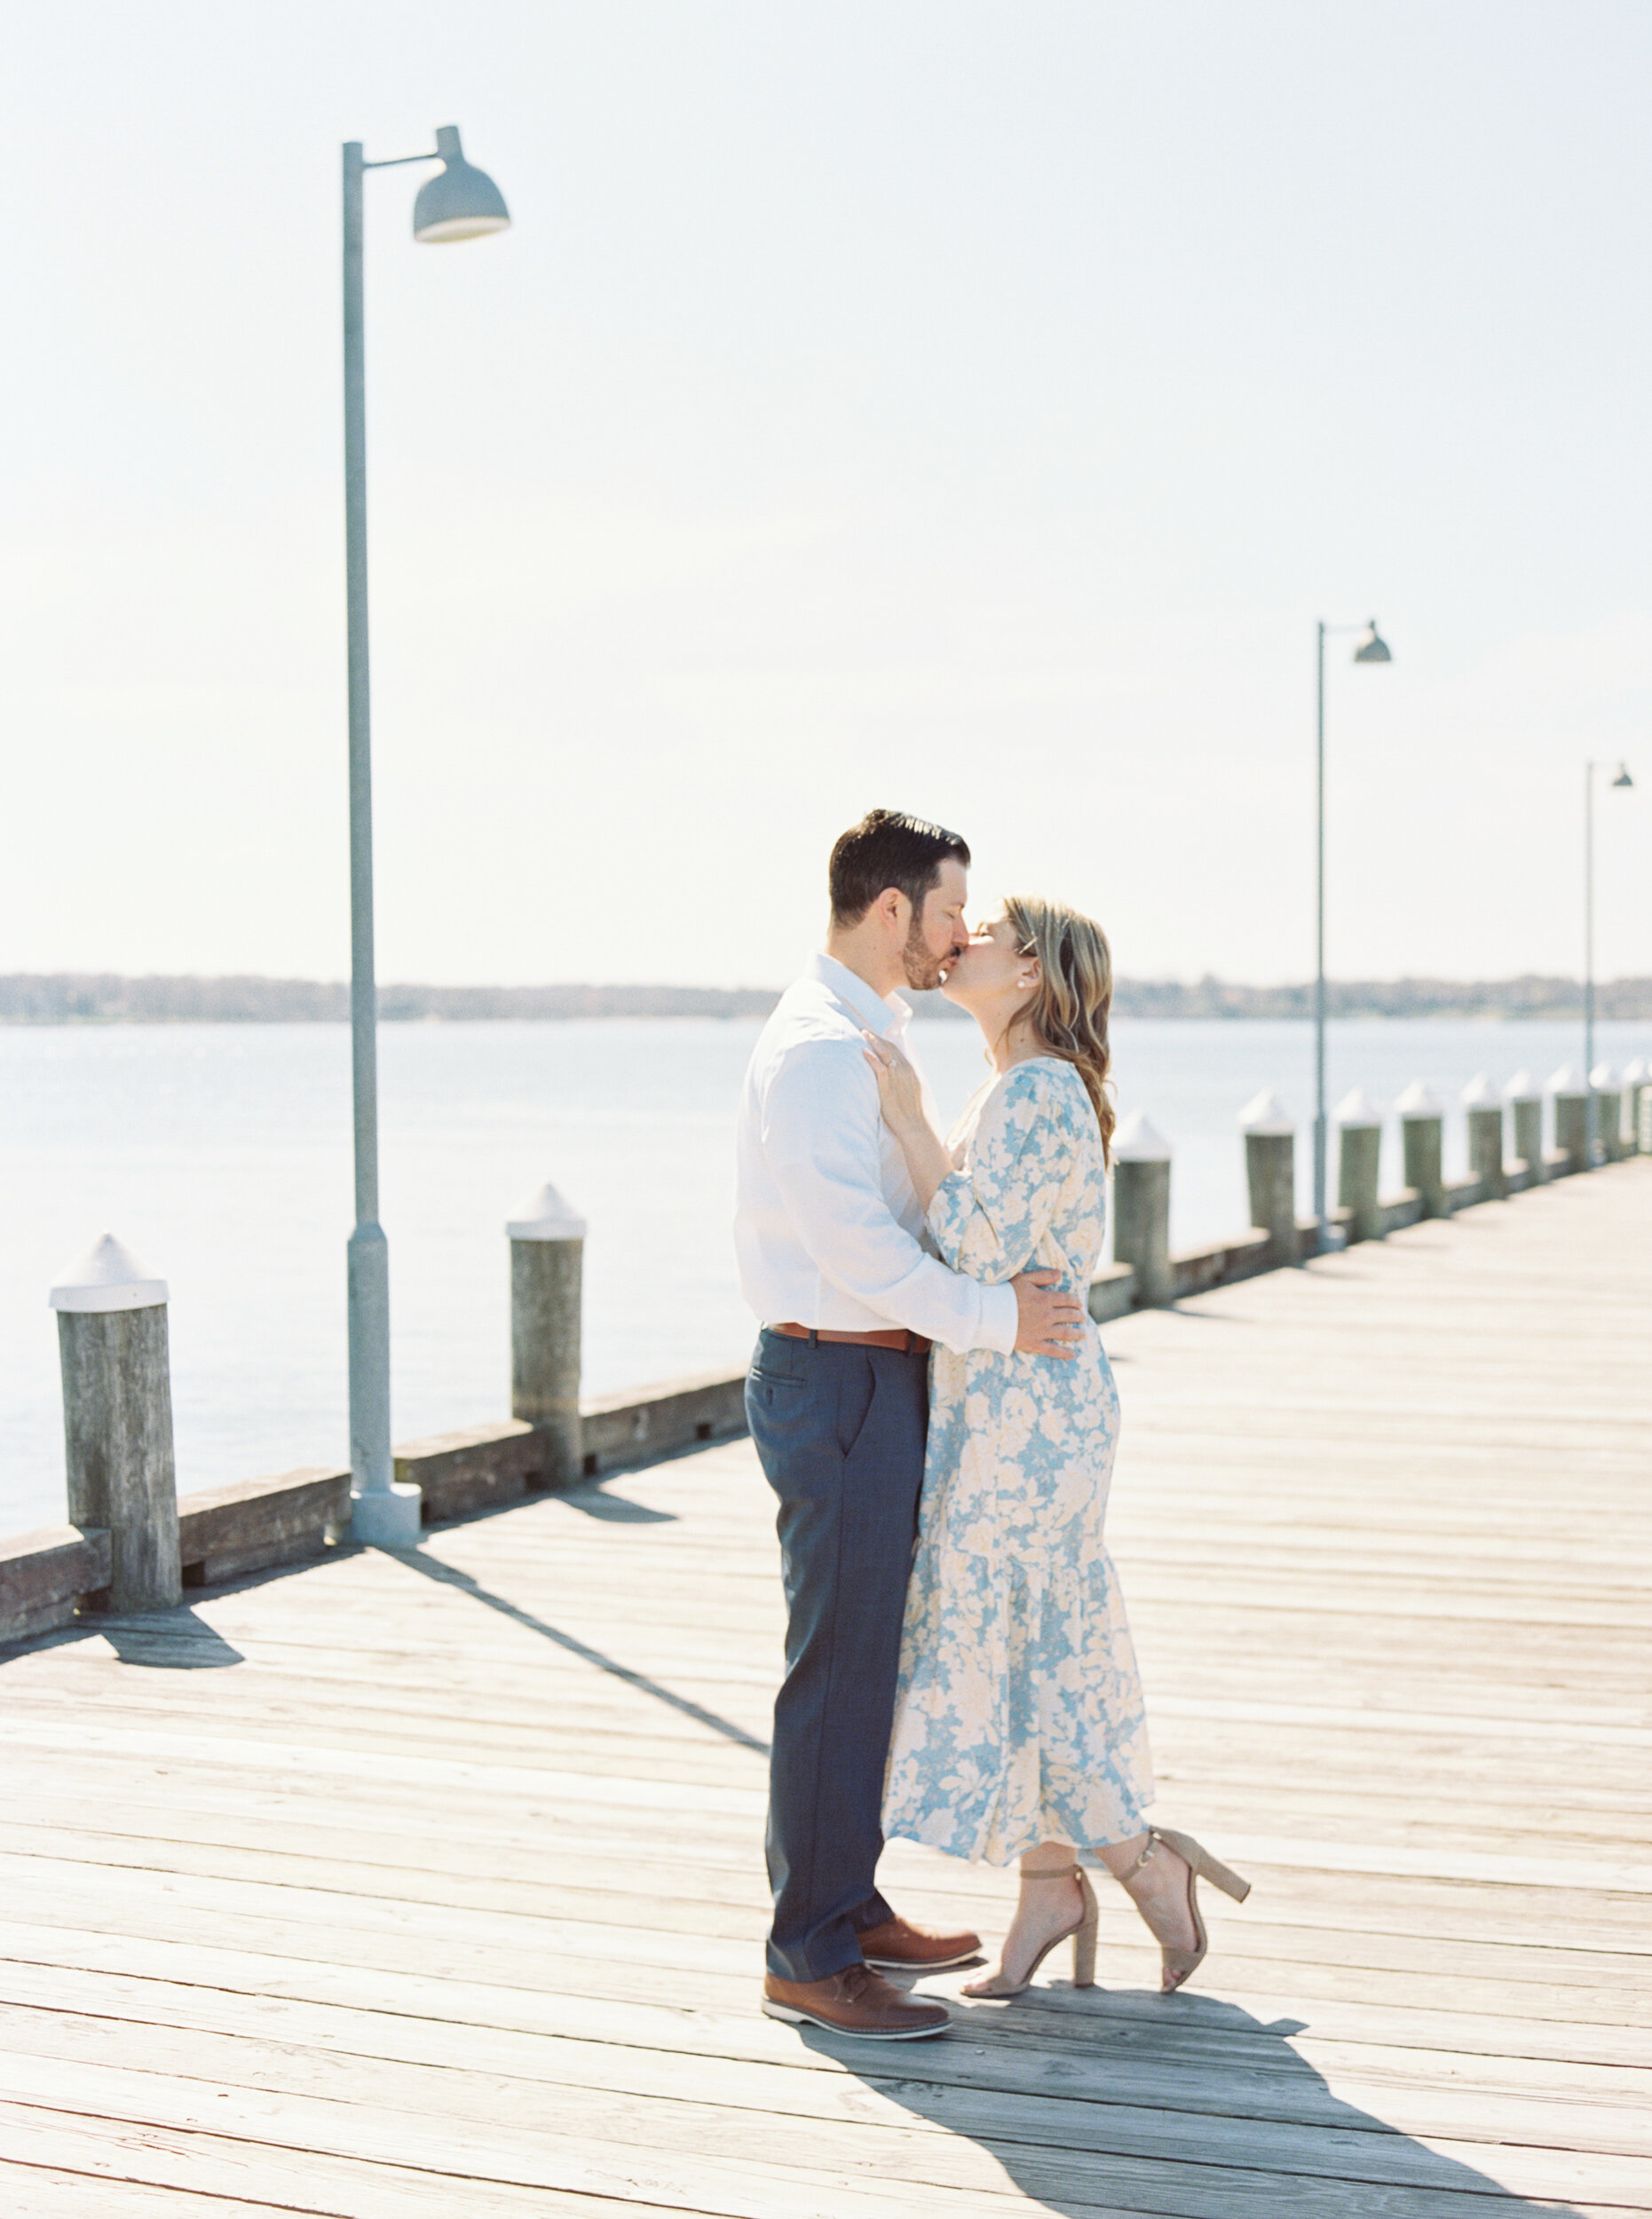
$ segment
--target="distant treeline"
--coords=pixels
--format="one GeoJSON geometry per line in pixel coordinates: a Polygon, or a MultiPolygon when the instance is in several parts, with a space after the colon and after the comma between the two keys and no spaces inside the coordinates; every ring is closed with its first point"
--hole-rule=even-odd
{"type": "MultiPolygon", "coordinates": [[[[1582,1017],[1583,985],[1575,979],[1528,974],[1510,979],[1471,982],[1409,977],[1387,981],[1331,981],[1326,983],[1329,1011],[1335,1017],[1565,1019],[1582,1017]]],[[[1197,983],[1119,981],[1114,1005],[1120,1014],[1146,1018],[1306,1019],[1313,1015],[1314,989],[1311,983],[1270,987],[1233,984],[1208,976],[1197,983]]],[[[1596,983],[1595,1010],[1601,1018],[1652,1019],[1652,978],[1640,977],[1596,983]]]]}
{"type": "MultiPolygon", "coordinates": [[[[250,976],[123,976],[108,973],[0,975],[0,1023],[342,1022],[349,1015],[349,991],[344,983],[250,976]]],[[[773,989],[643,985],[445,986],[403,984],[381,987],[378,1013],[385,1021],[566,1019],[604,1017],[763,1017],[777,999],[773,989]]],[[[1330,1009],[1338,1017],[1575,1018],[1581,1014],[1581,986],[1574,980],[1530,975],[1504,981],[1465,982],[1411,978],[1382,982],[1332,982],[1328,988],[1330,1009]]],[[[1197,983],[1120,980],[1115,1005],[1119,1015],[1149,1019],[1300,1019],[1312,1015],[1312,984],[1257,987],[1206,977],[1197,983]]],[[[1596,1011],[1602,1018],[1652,1019],[1652,978],[1620,979],[1597,987],[1596,1011]]],[[[920,997],[922,1015],[960,1015],[938,997],[920,997]]]]}
{"type": "MultiPolygon", "coordinates": [[[[277,1023],[345,1021],[350,1014],[349,987],[344,983],[235,975],[220,977],[66,974],[0,975],[0,1023],[277,1023]]],[[[387,1021],[712,1016],[728,1018],[765,1016],[778,998],[772,990],[636,985],[453,986],[391,983],[378,989],[378,1015],[387,1021]]]]}

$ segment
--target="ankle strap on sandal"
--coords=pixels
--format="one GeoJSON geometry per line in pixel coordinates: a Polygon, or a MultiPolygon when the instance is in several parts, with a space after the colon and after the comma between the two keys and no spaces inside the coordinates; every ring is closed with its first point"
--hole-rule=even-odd
{"type": "Polygon", "coordinates": [[[1147,1843],[1132,1864],[1124,1874],[1118,1875],[1122,1882],[1141,1869],[1152,1859],[1162,1838],[1156,1828],[1149,1828],[1147,1843]]]}
{"type": "Polygon", "coordinates": [[[1060,1880],[1080,1876],[1083,1868],[1076,1862],[1071,1866],[1053,1872],[1032,1874],[1024,1872],[1018,1875],[1023,1882],[1037,1882],[1060,1880]]]}

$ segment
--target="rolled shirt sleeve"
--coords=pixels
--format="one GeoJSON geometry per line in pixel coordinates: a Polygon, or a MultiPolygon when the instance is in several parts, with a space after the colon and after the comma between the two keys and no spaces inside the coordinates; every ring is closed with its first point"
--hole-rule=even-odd
{"type": "Polygon", "coordinates": [[[895,1217],[880,1183],[880,1153],[884,1141],[876,1085],[858,1040],[817,1038],[792,1047],[771,1076],[762,1108],[763,1150],[797,1237],[824,1279],[897,1325],[919,1333],[960,1354],[977,1347],[1011,1353],[1019,1326],[1014,1288],[987,1285],[957,1274],[929,1254],[895,1217]]]}

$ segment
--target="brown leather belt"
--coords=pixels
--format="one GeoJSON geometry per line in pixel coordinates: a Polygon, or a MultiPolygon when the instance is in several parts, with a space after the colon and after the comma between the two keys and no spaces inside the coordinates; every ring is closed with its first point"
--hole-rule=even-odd
{"type": "Polygon", "coordinates": [[[793,1321],[769,1325],[768,1330],[786,1337],[826,1343],[875,1346],[916,1355],[927,1354],[934,1344],[926,1337],[901,1329],[884,1329],[867,1331],[855,1331],[812,1329],[793,1321]]]}

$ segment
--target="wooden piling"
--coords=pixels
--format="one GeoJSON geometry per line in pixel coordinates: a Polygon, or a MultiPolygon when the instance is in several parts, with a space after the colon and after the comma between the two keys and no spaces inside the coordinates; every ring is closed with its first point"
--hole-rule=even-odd
{"type": "Polygon", "coordinates": [[[1265,1090],[1246,1105],[1239,1118],[1245,1140],[1252,1225],[1269,1234],[1269,1261],[1275,1266],[1292,1265],[1300,1261],[1301,1250],[1296,1214],[1294,1152],[1294,1121],[1276,1094],[1265,1090]]]}
{"type": "Polygon", "coordinates": [[[110,1553],[109,1607],[124,1613],[177,1606],[182,1596],[167,1325],[168,1291],[117,1241],[107,1235],[51,1288],[49,1303],[58,1313],[64,1408],[69,1521],[74,1527],[107,1529],[110,1553]]]}
{"type": "Polygon", "coordinates": [[[1348,1214],[1348,1238],[1350,1243],[1382,1237],[1386,1228],[1379,1196],[1382,1116],[1379,1106],[1360,1088],[1355,1088],[1338,1105],[1333,1117],[1338,1129],[1338,1203],[1348,1214]]]}
{"type": "Polygon", "coordinates": [[[1553,1104],[1554,1149],[1569,1159],[1567,1168],[1575,1173],[1588,1170],[1592,1165],[1592,1099],[1585,1078],[1573,1067],[1566,1064],[1553,1075],[1548,1084],[1553,1104]]]}
{"type": "Polygon", "coordinates": [[[1623,1086],[1624,1154],[1652,1153],[1652,1069],[1644,1059],[1635,1059],[1626,1065],[1622,1075],[1623,1086]]]}
{"type": "Polygon", "coordinates": [[[506,1227],[510,1246],[513,1417],[533,1425],[544,1439],[546,1452],[545,1484],[568,1486],[581,1475],[584,1460],[579,1394],[581,1358],[582,1252],[587,1225],[553,1185],[546,1184],[506,1227]]]}
{"type": "Polygon", "coordinates": [[[1170,1147],[1139,1110],[1122,1121],[1114,1138],[1114,1260],[1132,1267],[1136,1274],[1136,1300],[1149,1307],[1165,1304],[1174,1299],[1174,1283],[1169,1252],[1170,1147]]]}
{"type": "Polygon", "coordinates": [[[1589,1086],[1593,1107],[1593,1157],[1609,1162],[1620,1161],[1626,1152],[1623,1139],[1624,1089],[1618,1074],[1611,1065],[1603,1062],[1597,1064],[1589,1075],[1589,1086]]]}
{"type": "Polygon", "coordinates": [[[1401,1121],[1404,1184],[1419,1195],[1423,1217],[1441,1217],[1450,1214],[1443,1169],[1443,1106],[1422,1081],[1416,1081],[1403,1093],[1395,1106],[1401,1121]]]}
{"type": "Polygon", "coordinates": [[[1464,1089],[1460,1099],[1466,1117],[1469,1173],[1478,1182],[1481,1199],[1503,1199],[1507,1193],[1504,1153],[1504,1114],[1502,1102],[1485,1073],[1480,1073],[1464,1089]]]}
{"type": "Polygon", "coordinates": [[[1544,1104],[1541,1092],[1529,1071],[1522,1068],[1506,1084],[1502,1092],[1512,1116],[1514,1158],[1523,1169],[1526,1185],[1541,1184],[1547,1175],[1543,1142],[1544,1104]]]}

